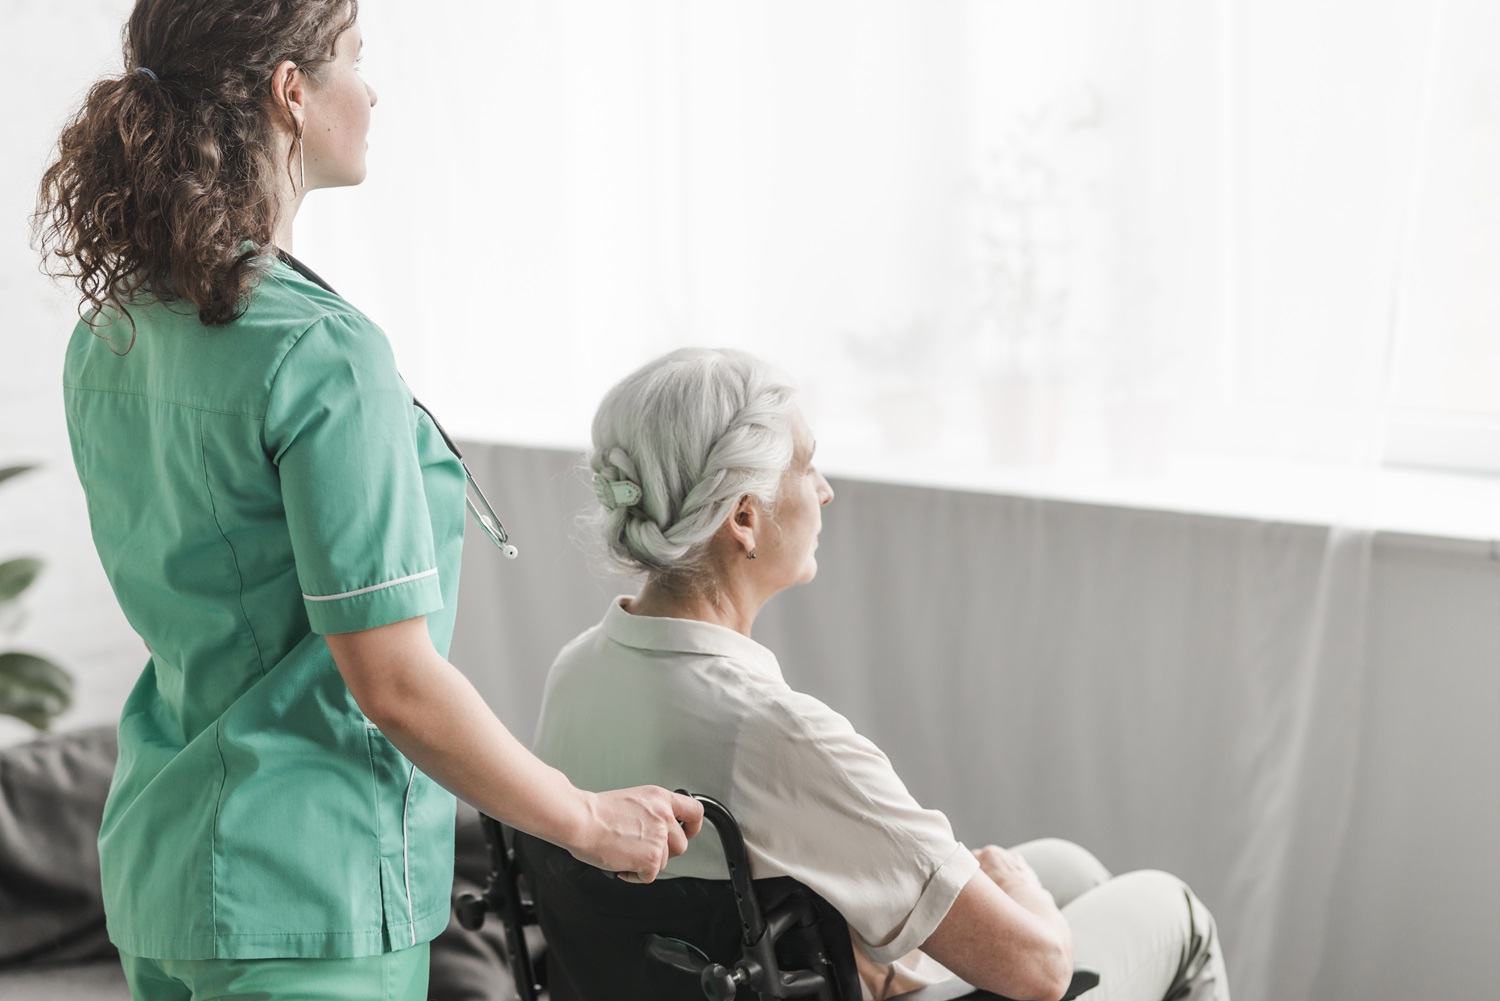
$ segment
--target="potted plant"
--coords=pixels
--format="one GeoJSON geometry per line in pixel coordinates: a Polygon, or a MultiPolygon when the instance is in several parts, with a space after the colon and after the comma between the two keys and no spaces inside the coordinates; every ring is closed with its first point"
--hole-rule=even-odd
{"type": "Polygon", "coordinates": [[[1087,322],[1079,303],[1091,252],[1098,251],[1099,197],[1102,112],[1099,97],[1091,86],[1060,94],[1029,111],[1018,111],[1008,120],[998,141],[985,151],[976,179],[976,249],[975,358],[983,383],[982,405],[990,426],[991,459],[1001,466],[1047,466],[1054,460],[1061,433],[1064,382],[1077,367],[1075,354],[1086,335],[1087,322]]]}
{"type": "MultiPolygon", "coordinates": [[[[44,657],[18,650],[0,650],[0,714],[20,719],[38,730],[46,730],[54,718],[72,705],[72,679],[64,670],[44,657]]],[[[18,600],[37,578],[44,565],[39,559],[23,556],[0,561],[0,629],[12,633],[21,620],[18,600]]],[[[0,483],[29,470],[31,466],[0,467],[0,483]]]]}

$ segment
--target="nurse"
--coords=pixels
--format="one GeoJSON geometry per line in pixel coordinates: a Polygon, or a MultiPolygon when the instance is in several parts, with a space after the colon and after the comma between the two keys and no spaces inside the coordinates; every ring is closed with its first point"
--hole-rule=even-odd
{"type": "Polygon", "coordinates": [[[464,512],[465,471],[401,379],[382,331],[293,257],[293,221],[308,190],[360,183],[365,173],[366,132],[377,96],[358,74],[361,37],[354,0],[138,0],[125,31],[123,73],[98,81],[60,137],[58,158],[44,174],[36,219],[39,244],[54,273],[77,283],[83,310],[66,354],[66,417],[95,543],[122,609],[151,652],[120,718],[121,755],[99,836],[106,914],[135,999],[424,998],[428,942],[448,923],[455,793],[483,811],[631,879],[650,880],[699,828],[697,803],[652,786],[601,793],[584,792],[521,747],[444,655],[452,634],[464,512]]]}

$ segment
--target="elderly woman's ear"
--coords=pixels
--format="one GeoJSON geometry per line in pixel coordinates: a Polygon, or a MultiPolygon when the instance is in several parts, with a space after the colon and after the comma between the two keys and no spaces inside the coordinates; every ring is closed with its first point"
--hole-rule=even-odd
{"type": "Polygon", "coordinates": [[[763,526],[764,514],[753,494],[744,494],[739,499],[731,513],[725,522],[722,530],[728,542],[726,556],[755,558],[757,533],[763,526]]]}

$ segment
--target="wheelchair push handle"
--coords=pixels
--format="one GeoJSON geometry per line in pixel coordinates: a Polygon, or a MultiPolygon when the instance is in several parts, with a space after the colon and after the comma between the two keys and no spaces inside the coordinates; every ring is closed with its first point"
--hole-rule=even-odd
{"type": "Polygon", "coordinates": [[[703,807],[705,820],[713,825],[719,837],[741,921],[743,944],[751,947],[762,939],[766,928],[758,898],[753,890],[744,838],[737,822],[724,805],[709,795],[691,793],[685,789],[677,789],[679,794],[696,799],[703,807]]]}
{"type": "Polygon", "coordinates": [[[752,884],[746,845],[738,824],[725,806],[712,797],[679,789],[677,793],[697,799],[704,808],[704,819],[713,826],[719,837],[740,921],[744,955],[731,967],[714,961],[696,947],[682,940],[653,934],[646,936],[645,951],[651,957],[678,970],[698,975],[701,988],[708,1001],[732,1001],[744,987],[762,998],[798,998],[823,993],[828,985],[825,975],[812,970],[781,971],[775,952],[775,940],[795,917],[789,912],[768,923],[752,884]]]}

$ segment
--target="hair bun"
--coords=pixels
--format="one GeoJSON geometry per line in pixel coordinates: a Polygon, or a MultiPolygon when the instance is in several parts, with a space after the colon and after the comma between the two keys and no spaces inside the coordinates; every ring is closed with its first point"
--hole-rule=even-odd
{"type": "Polygon", "coordinates": [[[599,406],[593,425],[592,485],[601,506],[595,522],[611,558],[626,571],[696,577],[708,571],[708,544],[741,497],[749,494],[772,506],[793,451],[789,417],[794,407],[792,388],[783,376],[760,360],[739,351],[689,348],[675,351],[650,362],[613,386],[599,406]]]}

